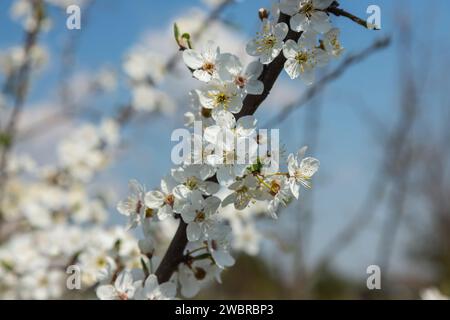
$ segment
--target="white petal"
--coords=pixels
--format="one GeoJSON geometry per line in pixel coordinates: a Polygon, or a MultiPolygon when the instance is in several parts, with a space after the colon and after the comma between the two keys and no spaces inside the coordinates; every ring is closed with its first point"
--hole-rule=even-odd
{"type": "Polygon", "coordinates": [[[233,113],[237,113],[241,111],[243,105],[243,101],[240,95],[234,95],[230,100],[227,110],[233,113]]]}
{"type": "Polygon", "coordinates": [[[234,203],[234,202],[236,198],[236,193],[232,192],[234,193],[232,193],[225,198],[222,202],[222,207],[225,207],[230,204],[234,203]]]}
{"type": "Polygon", "coordinates": [[[128,291],[133,284],[133,278],[131,272],[130,272],[127,270],[125,270],[120,273],[114,283],[115,288],[119,291],[121,292],[125,292],[128,291]]]}
{"type": "Polygon", "coordinates": [[[234,265],[235,261],[235,259],[226,251],[222,250],[212,251],[212,255],[214,259],[214,260],[218,266],[222,268],[227,267],[234,265]]]}
{"type": "Polygon", "coordinates": [[[184,185],[178,185],[178,186],[174,188],[173,193],[175,197],[181,200],[189,199],[188,198],[189,196],[192,191],[184,185]]]}
{"type": "Polygon", "coordinates": [[[246,52],[251,56],[259,56],[260,54],[259,49],[258,51],[259,46],[255,39],[253,39],[249,41],[246,46],[246,52]]]}
{"type": "Polygon", "coordinates": [[[219,207],[221,203],[221,202],[220,198],[213,196],[209,197],[205,200],[205,209],[204,209],[206,214],[209,215],[215,214],[219,207]]]}
{"type": "Polygon", "coordinates": [[[146,294],[152,293],[158,286],[158,282],[157,278],[154,274],[150,274],[145,281],[144,285],[144,289],[146,294]]]}
{"type": "Polygon", "coordinates": [[[279,23],[275,25],[274,30],[274,34],[277,39],[282,41],[283,40],[284,40],[289,30],[289,28],[287,24],[285,23],[279,23]]]}
{"type": "Polygon", "coordinates": [[[199,224],[195,222],[190,222],[187,227],[187,236],[188,240],[192,242],[195,241],[199,240],[202,234],[202,232],[199,224]]]}
{"type": "Polygon", "coordinates": [[[221,110],[217,112],[217,114],[216,119],[215,119],[218,126],[223,127],[230,129],[234,128],[236,124],[236,121],[234,115],[230,112],[225,110],[221,110]]]}
{"type": "Polygon", "coordinates": [[[216,45],[214,41],[209,40],[206,44],[203,50],[202,54],[205,60],[211,63],[215,62],[219,54],[220,54],[220,50],[218,46],[216,45]]]}
{"type": "Polygon", "coordinates": [[[315,72],[313,68],[309,67],[305,67],[302,73],[301,74],[301,78],[305,84],[310,85],[311,85],[314,83],[315,79],[315,72]]]}
{"type": "Polygon", "coordinates": [[[283,0],[279,5],[280,11],[283,13],[291,16],[295,14],[299,11],[299,1],[297,0],[283,0]]]}
{"type": "Polygon", "coordinates": [[[300,64],[294,59],[289,59],[285,61],[284,68],[287,73],[291,79],[295,79],[300,75],[301,71],[300,64]]]}
{"type": "Polygon", "coordinates": [[[298,183],[296,183],[295,179],[291,179],[289,184],[292,195],[297,199],[299,198],[299,194],[300,186],[298,183]]]}
{"type": "Polygon", "coordinates": [[[318,67],[324,67],[329,61],[329,56],[327,52],[321,49],[315,49],[314,52],[315,59],[318,67]]]}
{"type": "Polygon", "coordinates": [[[161,292],[163,296],[167,298],[171,298],[175,297],[176,293],[176,285],[172,282],[165,282],[167,283],[162,283],[159,287],[161,292]]]}
{"type": "Polygon", "coordinates": [[[326,9],[332,4],[334,0],[313,0],[313,4],[314,8],[322,10],[326,9]]]}
{"type": "Polygon", "coordinates": [[[258,78],[261,74],[263,70],[263,65],[258,61],[252,61],[247,67],[245,73],[248,76],[253,76],[254,78],[258,78]]]}
{"type": "Polygon", "coordinates": [[[198,69],[200,70],[196,70],[193,72],[193,76],[197,79],[203,82],[208,82],[210,81],[212,77],[211,74],[206,71],[202,70],[198,69]]]}
{"type": "Polygon", "coordinates": [[[145,196],[145,205],[150,208],[155,209],[159,208],[160,207],[164,204],[164,195],[162,192],[158,191],[150,191],[152,192],[148,192],[145,196]]]}
{"type": "Polygon", "coordinates": [[[173,212],[172,208],[168,205],[164,205],[163,207],[159,209],[157,214],[159,219],[162,220],[163,220],[172,215],[173,213],[173,212]]]}
{"type": "Polygon", "coordinates": [[[289,39],[284,44],[283,51],[283,55],[284,55],[286,59],[294,59],[300,49],[297,43],[293,40],[289,39]]]}
{"type": "Polygon", "coordinates": [[[232,171],[232,170],[231,166],[226,165],[222,165],[224,166],[219,167],[217,171],[217,178],[220,184],[224,186],[227,186],[233,183],[235,177],[232,171]]]}
{"type": "Polygon", "coordinates": [[[299,13],[298,13],[291,17],[290,22],[290,26],[292,30],[298,32],[307,30],[306,29],[306,25],[308,24],[308,20],[305,14],[299,13]]]}
{"type": "Polygon", "coordinates": [[[214,182],[210,181],[205,181],[204,186],[201,188],[204,190],[201,190],[207,194],[214,194],[218,192],[220,188],[220,185],[214,182]]]}
{"type": "Polygon", "coordinates": [[[214,125],[206,128],[204,132],[204,139],[208,142],[212,144],[216,144],[217,143],[222,131],[222,128],[218,125],[214,125]]]}
{"type": "Polygon", "coordinates": [[[248,136],[255,132],[255,129],[257,122],[256,118],[253,116],[244,116],[237,121],[236,128],[236,132],[241,136],[248,136]]]}
{"type": "Polygon", "coordinates": [[[317,11],[315,11],[312,16],[311,19],[311,27],[316,31],[320,33],[325,33],[329,31],[332,27],[328,16],[325,12],[317,11]]]}
{"type": "Polygon", "coordinates": [[[318,171],[320,164],[319,160],[316,159],[311,157],[310,157],[303,159],[301,162],[300,167],[303,175],[307,177],[311,177],[318,171]]]}
{"type": "Polygon", "coordinates": [[[256,80],[248,80],[246,84],[245,89],[246,93],[252,95],[261,95],[264,91],[264,85],[262,81],[256,80]]]}
{"type": "Polygon", "coordinates": [[[111,285],[101,285],[103,286],[99,286],[96,290],[96,293],[97,297],[101,300],[116,300],[117,298],[117,292],[113,286],[111,285]]]}

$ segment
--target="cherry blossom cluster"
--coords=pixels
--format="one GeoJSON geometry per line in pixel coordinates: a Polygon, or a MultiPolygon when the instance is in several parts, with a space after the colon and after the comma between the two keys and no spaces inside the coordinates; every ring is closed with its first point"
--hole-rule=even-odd
{"type": "Polygon", "coordinates": [[[220,282],[221,271],[235,262],[230,252],[232,239],[233,227],[240,228],[241,233],[251,234],[254,230],[243,230],[242,225],[233,223],[232,215],[263,203],[267,212],[275,219],[280,205],[286,205],[299,197],[300,187],[311,188],[311,179],[319,167],[319,161],[311,157],[305,157],[306,147],[301,148],[297,153],[288,155],[285,165],[286,171],[280,171],[279,159],[272,152],[260,153],[258,149],[268,150],[269,141],[256,134],[257,120],[251,115],[240,115],[247,95],[262,95],[265,89],[260,77],[266,65],[272,63],[281,53],[286,58],[284,69],[291,79],[300,77],[308,84],[314,83],[314,69],[325,65],[330,58],[339,56],[343,49],[339,41],[339,31],[331,26],[329,17],[325,10],[332,4],[332,0],[281,1],[279,9],[275,9],[271,18],[267,15],[262,17],[262,30],[246,45],[247,53],[259,59],[245,66],[236,55],[224,52],[210,40],[200,51],[189,46],[183,49],[183,60],[195,79],[201,83],[201,87],[190,92],[192,111],[185,113],[187,126],[193,126],[201,120],[202,135],[191,134],[191,144],[201,144],[200,152],[195,151],[187,156],[183,164],[172,169],[169,175],[162,179],[159,188],[150,191],[136,180],[130,181],[130,196],[118,204],[117,210],[128,218],[128,228],[142,227],[144,237],[139,243],[143,257],[140,271],[124,269],[111,281],[104,283],[97,288],[97,296],[101,299],[170,299],[176,297],[178,285],[180,294],[186,297],[193,297],[207,280],[214,279],[220,282]],[[168,219],[177,219],[186,225],[186,235],[188,242],[177,270],[168,282],[159,283],[155,273],[161,260],[154,254],[156,250],[150,226],[168,219]],[[245,148],[247,157],[245,164],[236,160],[238,148],[245,148]],[[290,16],[290,24],[275,22],[280,12],[290,16]],[[301,34],[299,41],[285,40],[290,30],[301,34]]]}

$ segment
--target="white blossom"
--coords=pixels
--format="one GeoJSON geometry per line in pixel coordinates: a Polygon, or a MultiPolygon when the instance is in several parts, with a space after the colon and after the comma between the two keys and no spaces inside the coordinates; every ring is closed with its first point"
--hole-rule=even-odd
{"type": "Polygon", "coordinates": [[[135,299],[138,300],[170,300],[175,298],[176,292],[176,286],[174,283],[170,282],[159,284],[157,278],[154,274],[150,274],[142,285],[142,281],[137,282],[135,285],[137,287],[135,299]]]}
{"type": "Polygon", "coordinates": [[[294,197],[298,199],[299,195],[300,184],[307,188],[310,188],[310,181],[312,177],[317,171],[319,168],[320,163],[317,159],[310,157],[304,158],[305,153],[307,148],[304,147],[298,151],[297,155],[290,154],[288,157],[289,183],[291,191],[294,197]]]}
{"type": "Polygon", "coordinates": [[[315,68],[323,66],[328,62],[328,54],[322,49],[315,47],[316,35],[314,32],[304,32],[297,42],[290,40],[286,41],[283,49],[283,53],[287,60],[284,65],[284,69],[290,77],[292,79],[299,77],[307,84],[313,84],[315,77],[315,68]]]}
{"type": "Polygon", "coordinates": [[[102,300],[128,300],[133,298],[135,293],[135,287],[132,273],[128,270],[123,270],[125,271],[120,272],[115,281],[113,285],[109,284],[99,286],[96,290],[97,297],[102,300]]]}
{"type": "Polygon", "coordinates": [[[130,180],[129,184],[129,188],[131,193],[126,199],[119,202],[117,206],[117,210],[122,214],[128,217],[128,228],[133,228],[137,226],[141,221],[145,217],[147,209],[145,203],[145,187],[136,180],[130,180]]]}
{"type": "Polygon", "coordinates": [[[264,89],[264,84],[258,79],[261,74],[263,70],[263,65],[259,61],[255,61],[249,64],[245,70],[244,70],[242,65],[239,59],[235,56],[230,56],[230,58],[219,67],[218,75],[220,80],[233,82],[241,89],[248,94],[255,95],[259,95],[263,93],[264,89]]]}
{"type": "Polygon", "coordinates": [[[257,34],[256,38],[250,41],[247,45],[246,50],[249,55],[259,57],[259,61],[263,64],[269,64],[279,55],[282,50],[283,46],[283,40],[286,38],[289,28],[285,23],[281,23],[275,24],[267,19],[263,21],[261,32],[257,34]]]}

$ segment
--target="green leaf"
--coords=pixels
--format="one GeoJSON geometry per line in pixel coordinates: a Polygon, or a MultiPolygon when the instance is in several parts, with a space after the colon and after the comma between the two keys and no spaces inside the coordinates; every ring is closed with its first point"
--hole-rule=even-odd
{"type": "Polygon", "coordinates": [[[174,25],[174,35],[175,39],[177,42],[178,44],[180,37],[180,32],[177,24],[175,22],[174,25]]]}

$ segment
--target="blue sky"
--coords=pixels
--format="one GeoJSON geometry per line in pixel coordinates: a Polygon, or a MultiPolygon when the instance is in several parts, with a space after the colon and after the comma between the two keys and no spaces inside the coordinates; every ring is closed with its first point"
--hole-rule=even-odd
{"type": "MultiPolygon", "coordinates": [[[[372,110],[388,127],[396,117],[391,103],[396,99],[397,69],[397,49],[394,36],[394,45],[389,49],[379,53],[352,68],[342,77],[328,88],[323,99],[323,108],[319,147],[314,155],[321,160],[322,168],[315,195],[317,207],[312,252],[318,252],[332,235],[350,219],[362,198],[370,180],[376,161],[381,155],[370,131],[353,110],[355,103],[361,103],[372,110]]],[[[103,65],[119,66],[125,53],[149,30],[166,28],[170,20],[194,6],[205,7],[201,1],[117,0],[98,0],[89,13],[87,26],[82,31],[77,52],[77,68],[86,70],[95,69],[103,65]]],[[[450,37],[450,23],[444,12],[450,12],[450,2],[445,0],[417,0],[403,1],[381,0],[363,0],[355,1],[341,0],[342,7],[363,18],[367,7],[372,4],[380,5],[382,12],[382,30],[377,32],[366,30],[343,18],[333,20],[342,30],[342,41],[348,52],[356,52],[367,46],[380,36],[396,34],[400,20],[398,12],[411,12],[411,21],[420,26],[414,31],[419,35],[423,35],[424,44],[432,47],[438,60],[444,58],[448,51],[448,41],[450,37]],[[427,38],[428,28],[434,30],[433,37],[427,38]]],[[[161,173],[169,169],[168,159],[170,155],[170,131],[180,124],[172,120],[162,119],[149,127],[133,129],[128,132],[130,139],[140,138],[139,144],[130,150],[133,156],[126,156],[105,175],[115,173],[125,188],[127,179],[134,177],[148,181],[147,185],[156,185],[161,173]]],[[[43,36],[42,40],[53,52],[55,61],[34,85],[29,102],[33,103],[52,95],[55,86],[58,82],[58,56],[61,46],[69,31],[65,27],[65,16],[61,12],[51,11],[54,20],[53,31],[43,36]]],[[[366,266],[374,261],[374,244],[377,240],[380,220],[376,220],[372,228],[341,256],[337,263],[344,269],[350,268],[364,276],[366,266]]],[[[257,30],[257,9],[269,2],[256,0],[242,0],[224,13],[224,18],[232,22],[249,37],[257,30]]],[[[287,150],[294,150],[302,143],[307,142],[302,139],[304,119],[306,112],[304,107],[286,120],[281,127],[281,138],[287,150]]],[[[12,45],[19,44],[22,38],[21,28],[9,18],[8,13],[11,1],[1,0],[0,5],[0,50],[12,45]]],[[[101,103],[127,100],[127,91],[123,89],[101,103]]],[[[262,119],[267,119],[278,106],[267,106],[267,110],[262,110],[258,113],[262,119]]],[[[398,268],[402,268],[404,261],[400,259],[398,268]]],[[[299,88],[304,85],[298,82],[299,88]]]]}

